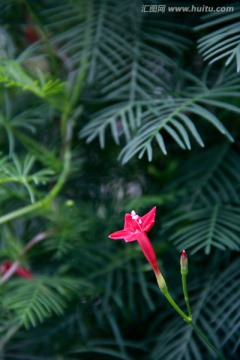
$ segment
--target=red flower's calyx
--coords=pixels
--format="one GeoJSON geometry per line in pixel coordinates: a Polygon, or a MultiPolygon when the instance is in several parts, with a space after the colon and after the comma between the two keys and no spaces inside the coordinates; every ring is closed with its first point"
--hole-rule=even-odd
{"type": "Polygon", "coordinates": [[[163,293],[167,293],[168,291],[168,289],[164,278],[160,272],[157,274],[156,275],[157,280],[158,284],[158,285],[160,289],[163,293]]]}

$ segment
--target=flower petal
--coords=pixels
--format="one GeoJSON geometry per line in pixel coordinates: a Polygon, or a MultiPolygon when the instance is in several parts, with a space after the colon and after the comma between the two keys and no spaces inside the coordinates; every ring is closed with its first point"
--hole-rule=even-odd
{"type": "Polygon", "coordinates": [[[124,239],[129,233],[129,231],[125,230],[119,230],[121,231],[117,231],[112,233],[108,236],[109,238],[117,240],[118,239],[124,239]]]}
{"type": "Polygon", "coordinates": [[[151,209],[148,213],[141,217],[142,222],[141,227],[142,227],[142,231],[147,232],[151,229],[154,224],[155,220],[156,209],[156,205],[155,207],[151,209]]]}
{"type": "Polygon", "coordinates": [[[125,216],[124,226],[124,230],[128,230],[127,229],[133,232],[135,232],[135,231],[140,229],[138,224],[132,217],[132,215],[127,213],[125,216]]]}
{"type": "Polygon", "coordinates": [[[126,242],[133,241],[137,240],[138,235],[130,230],[125,229],[127,230],[122,230],[116,231],[108,236],[109,238],[114,240],[118,240],[122,239],[126,241],[126,242]]]}

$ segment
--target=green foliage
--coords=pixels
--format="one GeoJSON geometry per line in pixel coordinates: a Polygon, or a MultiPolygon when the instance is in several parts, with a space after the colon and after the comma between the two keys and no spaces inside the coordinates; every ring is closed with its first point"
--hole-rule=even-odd
{"type": "Polygon", "coordinates": [[[16,183],[20,184],[24,186],[28,192],[32,203],[35,201],[34,190],[30,183],[32,183],[36,185],[45,184],[51,180],[51,176],[53,175],[53,171],[49,169],[45,169],[39,170],[31,174],[31,171],[33,167],[35,160],[30,154],[27,154],[24,160],[22,161],[14,154],[12,161],[8,161],[7,157],[0,159],[0,184],[5,184],[16,183]]]}
{"type": "MultiPolygon", "coordinates": [[[[239,7],[233,3],[234,12],[208,14],[202,22],[201,13],[142,12],[143,1],[114,0],[20,1],[1,1],[0,54],[0,226],[0,335],[0,357],[8,359],[72,359],[211,360],[214,356],[189,326],[178,318],[159,291],[154,276],[137,243],[110,240],[107,235],[122,228],[125,214],[133,209],[140,215],[157,204],[156,222],[149,236],[157,255],[159,265],[173,297],[185,312],[179,270],[179,252],[185,248],[189,255],[189,293],[195,321],[217,348],[222,350],[227,359],[237,360],[239,351],[239,295],[240,152],[239,145],[240,81],[235,69],[239,70],[239,7]],[[20,278],[19,267],[31,272],[32,278],[20,278]],[[10,262],[15,268],[16,273],[6,270],[10,262]],[[202,56],[215,64],[210,66],[203,62],[202,56]],[[221,65],[220,59],[225,59],[227,67],[221,65]]],[[[149,1],[154,6],[160,1],[149,1]]]]}
{"type": "Polygon", "coordinates": [[[98,112],[94,115],[92,120],[84,127],[81,133],[81,137],[86,137],[88,142],[92,141],[95,137],[99,137],[101,147],[104,147],[106,130],[110,126],[113,138],[118,145],[119,139],[124,134],[127,143],[120,153],[120,158],[123,163],[127,163],[132,157],[138,154],[141,159],[146,152],[150,162],[153,157],[153,147],[155,142],[164,154],[167,154],[164,138],[169,135],[182,149],[191,149],[190,136],[201,146],[205,146],[193,120],[197,116],[201,119],[209,122],[232,142],[233,138],[216,115],[216,111],[209,111],[208,106],[212,109],[217,108],[230,110],[239,113],[240,111],[239,107],[229,104],[227,97],[238,98],[240,94],[239,80],[231,74],[224,72],[219,73],[219,78],[210,83],[205,78],[205,82],[199,80],[187,73],[185,73],[184,89],[173,95],[169,96],[163,96],[159,99],[152,99],[152,101],[142,100],[131,101],[130,103],[119,103],[98,112]],[[188,79],[192,81],[188,85],[188,79]]]}
{"type": "MultiPolygon", "coordinates": [[[[53,314],[62,314],[66,305],[66,300],[78,292],[81,282],[76,279],[64,277],[41,278],[35,279],[34,278],[28,281],[24,280],[11,281],[7,286],[8,297],[4,297],[3,305],[9,313],[10,317],[14,316],[16,321],[28,328],[31,326],[36,326],[39,321],[41,322],[53,314]]],[[[86,282],[85,286],[87,286],[86,282]]]]}
{"type": "Polygon", "coordinates": [[[231,7],[235,10],[229,14],[214,13],[210,15],[205,16],[204,19],[206,22],[202,25],[196,27],[196,30],[200,30],[207,29],[215,27],[215,30],[207,34],[200,39],[198,47],[200,52],[204,55],[204,60],[208,60],[211,59],[210,63],[213,63],[217,61],[225,58],[225,66],[229,65],[232,61],[236,61],[237,69],[238,73],[240,70],[240,40],[239,21],[240,11],[239,6],[235,6],[231,7]]]}
{"type": "Polygon", "coordinates": [[[186,161],[175,184],[173,185],[175,189],[185,186],[187,190],[181,196],[182,200],[181,204],[174,213],[167,218],[163,225],[163,230],[180,250],[184,248],[189,249],[194,253],[203,249],[209,255],[212,246],[224,250],[228,248],[232,250],[239,250],[239,230],[238,226],[239,220],[239,165],[240,161],[238,151],[232,147],[229,143],[223,143],[220,145],[208,149],[194,158],[186,161]]]}
{"type": "Polygon", "coordinates": [[[226,250],[226,247],[232,250],[240,250],[239,232],[238,223],[239,225],[240,215],[239,208],[215,205],[211,207],[197,210],[193,210],[190,214],[186,213],[174,215],[175,219],[165,223],[165,228],[167,229],[175,227],[178,229],[172,233],[170,238],[180,250],[184,248],[191,249],[193,253],[203,249],[205,250],[206,254],[210,254],[212,245],[222,250],[226,250]],[[181,227],[179,230],[179,224],[181,227]]]}
{"type": "Polygon", "coordinates": [[[239,165],[240,161],[238,149],[226,142],[212,147],[197,155],[192,159],[190,158],[183,166],[177,180],[174,185],[175,186],[180,188],[186,186],[187,192],[186,200],[188,204],[187,206],[191,208],[201,205],[210,206],[217,203],[222,204],[239,204],[239,190],[240,170],[239,165]]]}
{"type": "Polygon", "coordinates": [[[58,80],[51,80],[47,81],[41,73],[39,73],[39,79],[36,80],[26,73],[19,63],[15,61],[7,59],[2,59],[0,67],[0,83],[4,83],[5,87],[18,87],[25,91],[29,91],[41,98],[44,98],[50,101],[52,95],[58,94],[63,88],[63,84],[58,80]]]}

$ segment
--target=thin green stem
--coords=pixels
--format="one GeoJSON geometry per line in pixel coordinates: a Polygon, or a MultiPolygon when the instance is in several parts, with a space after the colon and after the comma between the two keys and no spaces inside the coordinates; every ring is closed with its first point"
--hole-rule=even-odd
{"type": "Polygon", "coordinates": [[[187,285],[187,281],[186,280],[187,275],[182,273],[182,284],[184,296],[185,302],[187,307],[188,313],[189,318],[192,319],[192,314],[190,305],[189,300],[187,285]]]}
{"type": "Polygon", "coordinates": [[[37,210],[43,206],[43,200],[42,200],[35,203],[13,211],[7,214],[0,217],[0,224],[2,224],[19,217],[24,215],[30,212],[35,211],[37,210]]]}
{"type": "Polygon", "coordinates": [[[209,347],[218,355],[219,359],[223,360],[227,360],[226,359],[221,352],[216,349],[204,334],[191,320],[189,323],[196,332],[209,347]]]}
{"type": "Polygon", "coordinates": [[[170,294],[169,294],[168,290],[161,290],[163,294],[166,298],[168,301],[172,306],[184,320],[188,323],[191,321],[190,317],[185,314],[176,303],[170,294]]]}
{"type": "Polygon", "coordinates": [[[50,192],[44,200],[45,203],[50,203],[55,196],[59,193],[65,182],[67,178],[70,171],[71,155],[71,153],[69,148],[68,146],[65,150],[63,157],[63,169],[57,182],[50,192]]]}
{"type": "Polygon", "coordinates": [[[185,314],[176,303],[172,297],[169,293],[167,287],[166,287],[162,289],[160,288],[161,291],[168,301],[180,316],[191,326],[206,344],[218,355],[219,359],[223,360],[227,360],[226,359],[222,354],[221,352],[216,349],[200,329],[193,323],[192,318],[192,317],[185,314]]]}

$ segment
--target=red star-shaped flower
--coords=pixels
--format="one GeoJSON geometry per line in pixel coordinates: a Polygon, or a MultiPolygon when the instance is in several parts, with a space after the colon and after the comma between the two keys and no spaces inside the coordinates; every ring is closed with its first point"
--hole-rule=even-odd
{"type": "Polygon", "coordinates": [[[156,276],[160,273],[157,263],[156,255],[148,237],[146,233],[151,229],[155,221],[156,207],[153,207],[148,213],[143,216],[137,215],[134,210],[130,214],[126,214],[125,216],[124,229],[113,233],[109,235],[109,238],[116,240],[123,239],[127,242],[138,241],[139,244],[145,256],[155,272],[156,276]]]}

